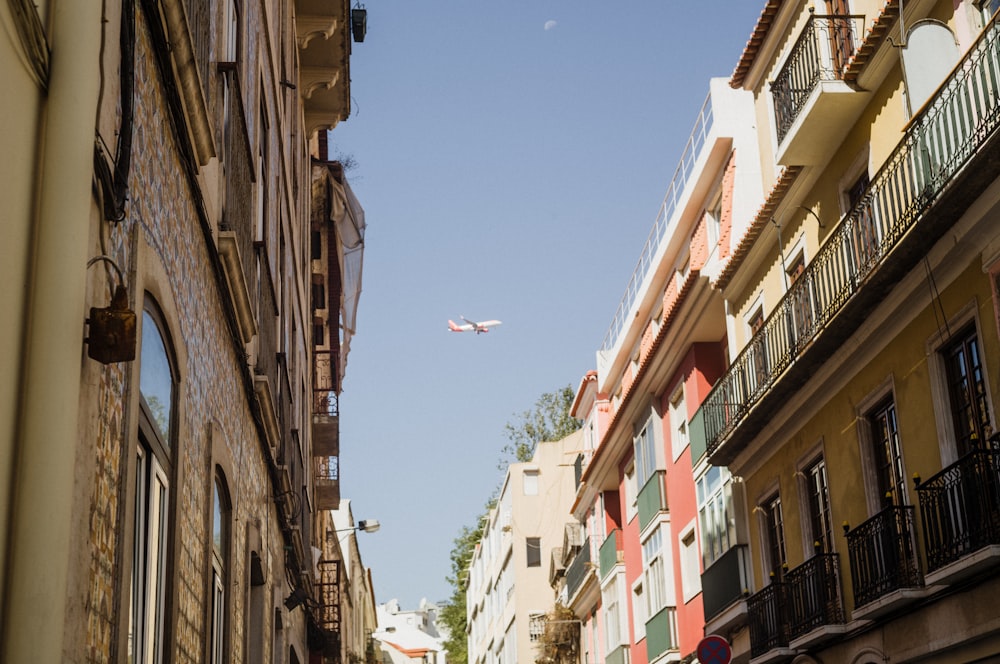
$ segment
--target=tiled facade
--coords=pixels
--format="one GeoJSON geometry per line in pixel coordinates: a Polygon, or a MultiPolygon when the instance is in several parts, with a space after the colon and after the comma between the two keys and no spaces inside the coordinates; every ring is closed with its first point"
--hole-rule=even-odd
{"type": "MultiPolygon", "coordinates": [[[[62,388],[79,407],[38,411],[30,395],[13,400],[12,425],[0,439],[0,494],[19,497],[5,505],[0,549],[12,551],[4,566],[0,659],[5,661],[338,662],[363,651],[375,617],[370,575],[354,546],[350,596],[323,595],[314,546],[329,560],[344,554],[313,537],[328,530],[336,504],[321,505],[313,498],[314,318],[309,292],[319,267],[310,261],[313,163],[327,163],[325,132],[349,115],[350,8],[347,2],[250,3],[166,0],[107,5],[100,21],[84,7],[43,7],[79,30],[31,33],[32,12],[2,18],[25,38],[5,43],[1,69],[28,102],[4,127],[4,145],[45,113],[53,126],[41,129],[39,143],[9,158],[41,166],[9,173],[4,187],[18,216],[5,223],[3,243],[27,250],[4,268],[27,289],[4,292],[4,307],[25,312],[29,320],[5,322],[0,347],[13,381],[62,388]],[[88,330],[76,313],[107,306],[110,290],[127,286],[129,310],[136,315],[135,358],[101,362],[88,357],[88,330]],[[27,242],[35,227],[47,228],[50,196],[33,207],[34,191],[49,192],[59,158],[96,151],[95,170],[64,173],[67,207],[60,232],[27,242]],[[29,303],[54,279],[65,306],[58,324],[39,324],[29,303]],[[335,624],[351,637],[341,640],[322,616],[338,612],[340,600],[357,604],[363,625],[335,624]],[[48,38],[52,59],[31,73],[26,34],[48,38]],[[48,427],[62,434],[38,438],[63,452],[38,461],[32,431],[48,427]],[[309,67],[310,95],[296,91],[300,57],[309,67]],[[167,404],[142,381],[165,380],[171,385],[167,404]],[[167,374],[157,374],[157,335],[164,345],[167,374]],[[38,347],[48,347],[56,370],[35,359],[38,347]],[[81,332],[73,344],[55,341],[63,330],[81,332]],[[58,129],[62,153],[45,151],[58,129]],[[55,244],[60,260],[45,260],[47,246],[55,244]],[[46,496],[46,514],[27,497],[46,496]],[[71,182],[91,199],[70,198],[71,182]],[[224,244],[223,228],[245,244],[224,244]],[[120,213],[108,213],[124,190],[120,213]],[[123,167],[125,189],[112,181],[123,167]],[[48,541],[39,551],[28,542],[48,541]],[[33,589],[27,579],[45,580],[33,589]]],[[[335,218],[323,236],[325,256],[343,252],[335,218]]],[[[336,402],[343,374],[324,386],[323,403],[336,402]]],[[[323,320],[336,340],[342,311],[332,309],[323,320]]],[[[337,412],[325,407],[326,431],[336,427],[337,412]]]]}

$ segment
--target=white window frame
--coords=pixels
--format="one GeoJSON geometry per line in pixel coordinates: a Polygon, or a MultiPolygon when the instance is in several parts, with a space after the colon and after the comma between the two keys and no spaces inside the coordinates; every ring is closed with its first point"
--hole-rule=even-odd
{"type": "Polygon", "coordinates": [[[727,467],[708,466],[696,481],[696,492],[701,533],[701,552],[704,569],[708,568],[739,543],[736,527],[736,508],[733,487],[733,478],[727,467]],[[718,482],[709,483],[709,474],[718,473],[718,482]],[[720,542],[718,551],[707,549],[715,541],[720,542]]]}
{"type": "Polygon", "coordinates": [[[692,519],[678,534],[678,545],[683,602],[687,603],[701,592],[700,548],[697,540],[696,519],[692,519]]]}
{"type": "Polygon", "coordinates": [[[682,380],[678,385],[669,399],[669,416],[671,427],[671,445],[673,461],[676,462],[684,451],[689,446],[690,440],[688,429],[688,420],[684,384],[682,380]]]}
{"type": "Polygon", "coordinates": [[[540,473],[538,469],[526,469],[523,473],[523,495],[528,496],[537,496],[539,493],[539,487],[540,473]]]}

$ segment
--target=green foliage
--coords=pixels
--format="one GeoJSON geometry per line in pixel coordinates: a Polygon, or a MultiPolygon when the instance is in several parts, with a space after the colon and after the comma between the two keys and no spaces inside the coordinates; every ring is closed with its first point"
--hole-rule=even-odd
{"type": "MultiPolygon", "coordinates": [[[[466,595],[469,565],[476,546],[482,538],[482,529],[464,526],[455,540],[451,555],[451,575],[446,579],[452,587],[452,594],[448,601],[442,606],[438,618],[447,628],[450,636],[444,645],[448,653],[447,657],[449,664],[467,664],[468,658],[466,628],[466,595]]],[[[486,518],[484,514],[477,520],[477,524],[486,518]]]]}
{"type": "MultiPolygon", "coordinates": [[[[438,617],[440,622],[448,629],[449,637],[445,644],[449,664],[468,664],[467,627],[467,591],[469,566],[477,545],[481,540],[483,532],[481,525],[495,504],[496,496],[492,496],[477,521],[475,527],[464,526],[455,541],[451,554],[451,573],[446,580],[452,588],[452,594],[448,601],[442,604],[438,617]]],[[[576,394],[569,385],[554,392],[543,394],[536,402],[534,409],[524,412],[516,423],[506,423],[505,432],[510,443],[502,450],[506,454],[511,455],[518,461],[529,461],[538,442],[560,440],[580,428],[580,423],[568,414],[576,394]]],[[[507,468],[505,462],[500,469],[507,468]]]]}
{"type": "MultiPolygon", "coordinates": [[[[505,425],[505,434],[510,443],[503,448],[502,452],[518,462],[525,462],[530,460],[538,443],[545,441],[558,441],[580,428],[581,423],[569,414],[575,397],[575,391],[568,385],[556,391],[542,394],[537,400],[533,409],[522,412],[518,419],[505,425]]],[[[505,468],[507,464],[501,461],[500,468],[505,468]]]]}

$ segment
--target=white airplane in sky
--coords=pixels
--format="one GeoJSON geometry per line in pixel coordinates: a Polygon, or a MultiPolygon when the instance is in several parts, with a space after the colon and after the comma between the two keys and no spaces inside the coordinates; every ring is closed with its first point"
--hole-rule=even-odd
{"type": "Polygon", "coordinates": [[[460,315],[461,320],[466,324],[457,324],[453,321],[449,319],[449,330],[453,332],[459,332],[474,331],[478,334],[488,332],[490,328],[500,325],[502,321],[496,320],[492,320],[477,322],[471,321],[460,315]]]}

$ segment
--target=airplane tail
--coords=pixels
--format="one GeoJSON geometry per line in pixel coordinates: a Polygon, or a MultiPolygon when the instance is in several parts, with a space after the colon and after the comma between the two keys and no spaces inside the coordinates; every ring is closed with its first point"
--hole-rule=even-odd
{"type": "Polygon", "coordinates": [[[455,322],[449,319],[448,321],[449,325],[449,330],[455,332],[461,332],[462,330],[455,322]]]}

